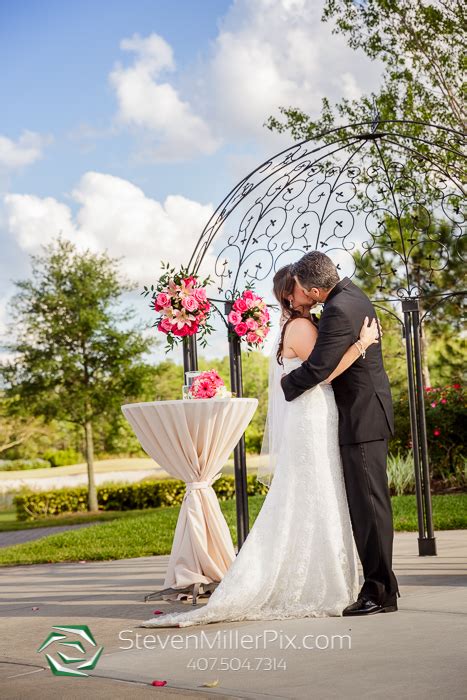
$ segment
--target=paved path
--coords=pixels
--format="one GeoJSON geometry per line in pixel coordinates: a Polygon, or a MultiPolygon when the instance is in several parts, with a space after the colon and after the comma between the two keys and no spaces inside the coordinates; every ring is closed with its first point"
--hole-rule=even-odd
{"type": "Polygon", "coordinates": [[[466,697],[467,669],[465,658],[467,632],[467,531],[436,532],[439,556],[419,558],[416,533],[396,533],[394,567],[400,586],[399,612],[363,618],[314,618],[264,622],[220,623],[184,628],[140,628],[140,622],[151,617],[153,610],[187,610],[186,604],[163,601],[143,603],[143,595],[152,590],[162,588],[169,557],[161,556],[118,561],[8,567],[0,570],[0,595],[2,674],[2,698],[96,697],[114,699],[150,695],[161,697],[236,698],[309,700],[379,698],[386,700],[456,700],[466,697]],[[77,680],[52,676],[38,647],[49,634],[53,625],[88,625],[104,652],[90,678],[77,680]],[[156,678],[169,681],[165,688],[152,688],[148,685],[156,678]],[[266,670],[267,657],[271,666],[283,659],[286,669],[266,670]],[[218,678],[218,686],[209,690],[201,685],[218,678]]]}
{"type": "Polygon", "coordinates": [[[51,535],[70,530],[78,529],[92,525],[99,524],[99,520],[93,522],[76,524],[74,525],[68,525],[37,528],[32,528],[23,530],[0,532],[0,548],[32,541],[51,535]]]}

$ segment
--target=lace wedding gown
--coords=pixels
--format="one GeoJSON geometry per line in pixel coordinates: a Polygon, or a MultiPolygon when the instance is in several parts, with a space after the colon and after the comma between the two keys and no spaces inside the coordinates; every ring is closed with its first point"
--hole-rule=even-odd
{"type": "MultiPolygon", "coordinates": [[[[294,401],[287,403],[282,442],[273,479],[262,507],[236,558],[205,605],[186,612],[168,613],[142,623],[143,627],[175,626],[182,627],[218,622],[249,620],[275,620],[291,618],[340,616],[344,608],[356,599],[359,590],[357,559],[346,495],[338,439],[338,413],[332,386],[322,383],[306,391],[294,401]]],[[[288,372],[301,364],[300,358],[284,358],[284,371],[288,372]]]]}

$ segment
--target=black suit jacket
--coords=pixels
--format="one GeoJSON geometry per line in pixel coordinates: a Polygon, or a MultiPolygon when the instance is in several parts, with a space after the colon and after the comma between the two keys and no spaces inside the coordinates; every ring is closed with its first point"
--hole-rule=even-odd
{"type": "MultiPolygon", "coordinates": [[[[349,444],[387,438],[394,433],[394,419],[390,384],[384,368],[381,347],[380,342],[367,348],[365,360],[361,356],[344,372],[331,382],[339,413],[339,444],[349,444]]],[[[348,278],[344,277],[331,291],[325,301],[320,321],[317,342],[308,359],[298,368],[287,374],[281,381],[286,400],[290,401],[326,379],[336,367],[350,345],[358,339],[364,317],[368,316],[370,320],[376,316],[375,310],[367,296],[348,278]]]]}

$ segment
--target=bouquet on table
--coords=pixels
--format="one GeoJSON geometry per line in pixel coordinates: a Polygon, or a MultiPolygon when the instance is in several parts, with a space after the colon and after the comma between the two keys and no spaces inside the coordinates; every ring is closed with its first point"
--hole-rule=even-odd
{"type": "Polygon", "coordinates": [[[237,336],[246,341],[250,348],[261,346],[269,332],[271,326],[270,317],[266,303],[263,298],[257,295],[250,289],[247,289],[235,300],[231,311],[228,316],[228,320],[237,336]]]}
{"type": "Polygon", "coordinates": [[[186,395],[188,399],[227,398],[232,398],[232,393],[227,390],[224,382],[216,370],[212,369],[212,370],[201,372],[196,376],[191,384],[188,388],[186,395]]]}
{"type": "Polygon", "coordinates": [[[211,309],[211,305],[207,298],[206,287],[210,281],[209,277],[201,282],[196,275],[189,274],[187,269],[182,267],[179,271],[163,263],[162,267],[165,271],[156,284],[150,287],[144,286],[144,290],[141,294],[145,296],[151,294],[152,300],[150,307],[160,314],[152,325],[167,336],[167,352],[184,337],[199,333],[200,344],[204,347],[206,343],[205,336],[213,331],[208,322],[211,309]]]}

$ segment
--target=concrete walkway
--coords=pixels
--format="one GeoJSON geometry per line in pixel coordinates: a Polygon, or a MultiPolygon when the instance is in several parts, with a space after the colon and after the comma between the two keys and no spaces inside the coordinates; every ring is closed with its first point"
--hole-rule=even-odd
{"type": "Polygon", "coordinates": [[[383,700],[465,698],[467,686],[466,642],[467,636],[467,531],[445,531],[436,533],[439,556],[419,558],[416,533],[396,533],[394,567],[400,586],[399,612],[362,618],[313,618],[282,621],[222,623],[184,628],[140,628],[138,623],[152,616],[152,610],[187,610],[187,604],[162,601],[142,603],[144,594],[162,587],[168,558],[164,556],[101,563],[38,565],[0,569],[0,597],[2,633],[0,641],[2,698],[48,698],[52,695],[69,698],[119,698],[155,696],[162,697],[304,699],[309,700],[379,698],[383,700]],[[53,625],[88,625],[98,645],[104,645],[104,653],[89,678],[77,679],[52,676],[43,654],[36,651],[49,634],[53,625]],[[155,679],[168,680],[167,686],[158,689],[149,685],[155,679]],[[217,679],[219,684],[212,689],[201,686],[217,679]]]}
{"type": "Polygon", "coordinates": [[[94,522],[82,523],[71,525],[56,526],[48,527],[24,529],[25,530],[16,530],[0,532],[0,548],[33,541],[41,538],[75,529],[79,529],[93,525],[99,524],[99,520],[94,522]]]}

